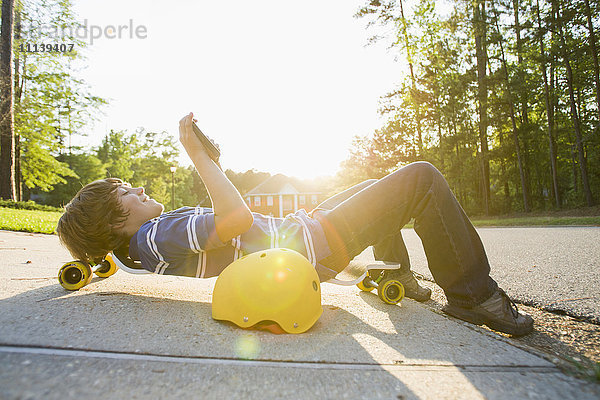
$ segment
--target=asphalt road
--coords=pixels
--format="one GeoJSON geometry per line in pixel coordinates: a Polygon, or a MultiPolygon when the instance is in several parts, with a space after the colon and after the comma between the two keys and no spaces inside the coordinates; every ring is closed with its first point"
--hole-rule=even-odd
{"type": "MultiPolygon", "coordinates": [[[[498,227],[498,228],[477,228],[486,249],[491,268],[491,275],[510,296],[522,303],[537,306],[549,310],[558,310],[572,316],[585,318],[600,324],[600,227],[498,227]]],[[[412,269],[432,279],[420,239],[413,229],[404,229],[403,234],[411,259],[412,269]]]]}

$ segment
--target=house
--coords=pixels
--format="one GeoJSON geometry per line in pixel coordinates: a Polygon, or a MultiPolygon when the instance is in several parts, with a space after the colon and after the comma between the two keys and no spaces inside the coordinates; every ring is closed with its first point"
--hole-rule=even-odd
{"type": "Polygon", "coordinates": [[[308,212],[315,208],[321,202],[321,193],[313,190],[299,181],[281,174],[277,174],[269,178],[265,181],[246,193],[244,197],[251,211],[273,216],[278,217],[282,217],[299,209],[303,208],[308,212]]]}

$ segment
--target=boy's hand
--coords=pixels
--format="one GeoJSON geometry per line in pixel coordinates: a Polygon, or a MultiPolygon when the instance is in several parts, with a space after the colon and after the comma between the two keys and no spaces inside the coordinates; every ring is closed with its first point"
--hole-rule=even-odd
{"type": "Polygon", "coordinates": [[[203,153],[208,155],[206,149],[200,140],[193,131],[192,126],[192,122],[197,122],[197,120],[193,118],[193,113],[190,113],[182,118],[179,123],[179,139],[188,154],[192,159],[199,153],[203,153]]]}

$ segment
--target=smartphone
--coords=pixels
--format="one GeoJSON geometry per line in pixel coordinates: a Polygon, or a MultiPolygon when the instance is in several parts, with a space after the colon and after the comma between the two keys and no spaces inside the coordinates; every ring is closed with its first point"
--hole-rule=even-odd
{"type": "Polygon", "coordinates": [[[218,162],[220,155],[220,150],[209,140],[207,136],[203,134],[203,133],[192,120],[192,126],[193,130],[196,135],[200,140],[207,151],[209,156],[213,161],[218,162]]]}

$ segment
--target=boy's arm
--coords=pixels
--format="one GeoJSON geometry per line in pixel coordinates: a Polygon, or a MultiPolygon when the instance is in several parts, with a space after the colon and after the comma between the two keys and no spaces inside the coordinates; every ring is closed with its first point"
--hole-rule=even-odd
{"type": "Polygon", "coordinates": [[[253,222],[253,217],[245,202],[235,187],[215,162],[210,158],[201,142],[196,136],[192,129],[193,114],[191,113],[181,119],[179,125],[180,140],[196,168],[209,193],[213,207],[217,235],[222,242],[226,242],[248,230],[253,222]]]}

